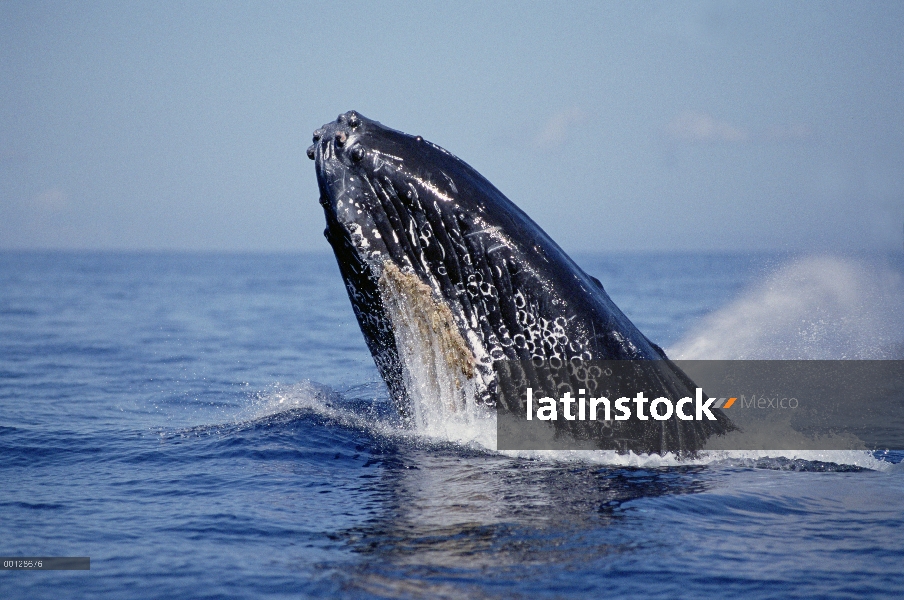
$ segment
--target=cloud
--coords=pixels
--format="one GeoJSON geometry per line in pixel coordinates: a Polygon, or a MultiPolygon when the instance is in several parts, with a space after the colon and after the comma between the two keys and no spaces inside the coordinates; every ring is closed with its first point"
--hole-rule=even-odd
{"type": "Polygon", "coordinates": [[[696,111],[685,111],[674,118],[665,126],[665,135],[672,140],[693,143],[730,143],[739,144],[751,142],[800,142],[812,139],[815,135],[813,128],[808,125],[800,123],[772,124],[762,129],[750,130],[716,118],[704,112],[696,111]]]}
{"type": "Polygon", "coordinates": [[[700,142],[725,142],[740,143],[748,141],[751,137],[748,131],[727,122],[719,120],[706,113],[691,111],[686,111],[676,117],[666,125],[666,133],[668,137],[679,141],[700,142]]]}
{"type": "Polygon", "coordinates": [[[546,123],[542,129],[535,137],[533,143],[535,147],[542,148],[554,148],[562,146],[567,140],[572,127],[585,119],[587,115],[584,111],[576,107],[561,111],[553,115],[546,123]]]}

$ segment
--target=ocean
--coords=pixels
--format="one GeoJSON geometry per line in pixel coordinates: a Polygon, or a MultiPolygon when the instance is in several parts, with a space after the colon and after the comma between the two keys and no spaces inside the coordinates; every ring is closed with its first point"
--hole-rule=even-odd
{"type": "MultiPolygon", "coordinates": [[[[0,556],[89,556],[89,571],[0,571],[0,598],[515,598],[904,597],[904,452],[713,452],[692,460],[595,452],[495,452],[485,430],[464,425],[436,434],[401,427],[358,328],[331,254],[0,252],[0,556]]],[[[900,254],[813,256],[788,254],[622,253],[575,256],[642,331],[676,358],[899,358],[904,356],[904,262],[900,254]]]]}

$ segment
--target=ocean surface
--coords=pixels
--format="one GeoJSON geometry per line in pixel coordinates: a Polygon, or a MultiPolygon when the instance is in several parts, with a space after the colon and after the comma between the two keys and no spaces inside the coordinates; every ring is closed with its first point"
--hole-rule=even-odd
{"type": "MultiPolygon", "coordinates": [[[[463,426],[439,436],[401,428],[358,329],[332,255],[0,252],[0,556],[91,556],[91,571],[0,571],[0,598],[564,598],[597,597],[683,598],[904,597],[904,452],[705,453],[695,460],[589,452],[498,453],[487,440],[487,431],[463,426]]],[[[618,254],[575,256],[643,332],[677,358],[901,358],[904,260],[898,255],[816,256],[765,254],[618,254]]]]}

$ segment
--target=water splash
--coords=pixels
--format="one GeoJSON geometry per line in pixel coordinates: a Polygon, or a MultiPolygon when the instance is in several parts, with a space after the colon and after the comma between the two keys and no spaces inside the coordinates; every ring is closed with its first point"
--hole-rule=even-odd
{"type": "MultiPolygon", "coordinates": [[[[446,304],[433,296],[431,288],[424,284],[414,275],[403,273],[391,263],[386,263],[380,282],[385,306],[391,320],[406,389],[410,400],[411,426],[422,435],[436,439],[466,443],[476,442],[485,447],[495,448],[496,436],[495,412],[478,402],[478,386],[485,385],[476,364],[480,357],[473,356],[471,348],[459,332],[452,313],[446,304]]],[[[473,347],[480,349],[479,343],[473,343],[473,347]]]]}
{"type": "Polygon", "coordinates": [[[736,300],[703,320],[698,327],[667,352],[672,359],[740,360],[745,359],[885,359],[901,357],[904,338],[904,286],[901,275],[887,267],[865,259],[813,256],[796,260],[780,268],[763,282],[750,288],[736,300]]]}

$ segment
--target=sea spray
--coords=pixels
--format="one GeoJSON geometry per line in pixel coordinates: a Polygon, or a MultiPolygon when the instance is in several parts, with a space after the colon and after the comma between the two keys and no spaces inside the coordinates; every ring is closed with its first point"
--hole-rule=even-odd
{"type": "Polygon", "coordinates": [[[703,319],[691,333],[667,351],[671,359],[727,360],[886,359],[900,357],[904,331],[904,286],[901,275],[887,267],[864,259],[817,256],[796,259],[781,267],[764,281],[751,287],[737,299],[703,319]]]}

